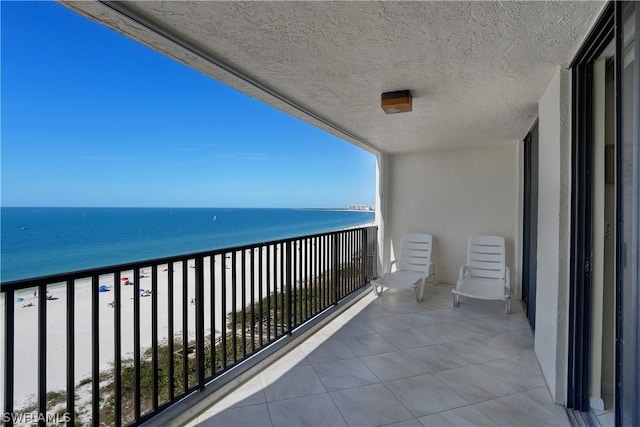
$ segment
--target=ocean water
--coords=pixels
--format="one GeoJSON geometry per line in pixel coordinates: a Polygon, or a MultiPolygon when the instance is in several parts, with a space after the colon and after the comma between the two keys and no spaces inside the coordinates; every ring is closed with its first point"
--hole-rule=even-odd
{"type": "Polygon", "coordinates": [[[370,223],[374,221],[374,213],[367,211],[313,210],[302,209],[192,208],[11,208],[3,207],[0,211],[1,228],[0,243],[0,281],[4,282],[116,264],[177,255],[324,232],[370,223]]]}

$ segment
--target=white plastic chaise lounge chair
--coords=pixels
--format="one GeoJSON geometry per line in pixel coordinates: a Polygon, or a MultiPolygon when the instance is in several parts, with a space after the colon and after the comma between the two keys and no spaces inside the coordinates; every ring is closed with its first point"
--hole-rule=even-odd
{"type": "Polygon", "coordinates": [[[456,288],[452,290],[453,296],[453,306],[458,307],[460,295],[476,299],[495,300],[503,300],[505,304],[505,314],[510,314],[510,270],[505,264],[505,239],[500,236],[470,236],[468,241],[466,265],[461,266],[456,288]]]}
{"type": "MultiPolygon", "coordinates": [[[[400,255],[399,260],[391,262],[391,266],[397,263],[397,270],[389,272],[380,277],[371,281],[375,295],[380,295],[379,287],[401,289],[415,289],[417,302],[419,302],[423,299],[425,282],[429,278],[431,269],[432,236],[428,234],[411,233],[407,233],[402,236],[400,255]]],[[[434,283],[436,281],[434,273],[434,283]]]]}

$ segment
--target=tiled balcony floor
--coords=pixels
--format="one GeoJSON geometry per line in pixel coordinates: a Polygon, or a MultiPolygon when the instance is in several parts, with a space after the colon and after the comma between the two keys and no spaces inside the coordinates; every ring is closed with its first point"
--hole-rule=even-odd
{"type": "Polygon", "coordinates": [[[533,351],[533,338],[518,301],[512,303],[513,314],[505,316],[503,302],[476,301],[462,298],[459,308],[452,308],[450,285],[428,285],[424,301],[416,304],[414,292],[390,290],[377,299],[371,292],[314,335],[226,397],[199,415],[189,426],[449,426],[534,426],[571,425],[563,407],[553,404],[533,351]]]}

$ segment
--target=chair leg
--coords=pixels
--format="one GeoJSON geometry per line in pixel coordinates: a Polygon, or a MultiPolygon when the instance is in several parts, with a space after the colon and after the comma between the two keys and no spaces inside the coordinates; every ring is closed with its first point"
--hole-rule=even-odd
{"type": "Polygon", "coordinates": [[[372,283],[373,290],[375,295],[378,296],[379,296],[379,291],[378,293],[377,285],[374,283],[372,283]]]}
{"type": "Polygon", "coordinates": [[[508,296],[505,300],[505,314],[508,315],[511,313],[511,308],[510,299],[508,296]]]}
{"type": "Polygon", "coordinates": [[[437,276],[435,264],[431,263],[431,275],[433,278],[433,282],[434,286],[437,286],[438,284],[437,280],[437,276]]]}
{"type": "Polygon", "coordinates": [[[416,294],[417,302],[421,302],[423,300],[424,294],[424,289],[425,285],[424,280],[423,282],[416,286],[416,294]]]}
{"type": "Polygon", "coordinates": [[[453,305],[454,307],[458,307],[459,305],[459,295],[453,293],[453,305]]]}

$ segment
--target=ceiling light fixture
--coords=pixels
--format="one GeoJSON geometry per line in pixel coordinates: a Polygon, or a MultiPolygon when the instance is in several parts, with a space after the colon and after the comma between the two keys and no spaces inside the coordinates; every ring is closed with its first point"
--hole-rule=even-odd
{"type": "Polygon", "coordinates": [[[400,113],[405,112],[412,112],[412,98],[411,94],[409,90],[403,90],[401,91],[387,92],[382,94],[381,99],[381,105],[383,110],[388,114],[400,113]]]}

